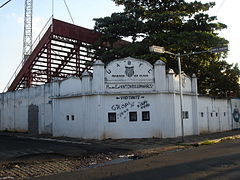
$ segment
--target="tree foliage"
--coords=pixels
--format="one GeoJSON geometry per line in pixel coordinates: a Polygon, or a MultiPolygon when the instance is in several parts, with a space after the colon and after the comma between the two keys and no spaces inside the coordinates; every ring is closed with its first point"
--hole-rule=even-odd
{"type": "MultiPolygon", "coordinates": [[[[183,0],[112,0],[118,5],[124,5],[124,12],[113,13],[110,17],[98,18],[95,19],[95,30],[103,34],[97,47],[96,54],[106,63],[115,59],[130,56],[143,59],[153,63],[159,58],[167,63],[167,68],[171,68],[178,72],[176,57],[166,54],[157,54],[149,52],[149,46],[154,45],[163,46],[166,50],[176,54],[179,53],[183,54],[193,52],[205,51],[213,47],[219,47],[228,45],[227,40],[219,36],[219,32],[228,26],[217,21],[217,17],[213,16],[209,16],[206,12],[216,4],[212,2],[206,3],[202,3],[198,1],[190,2],[183,0]],[[132,42],[120,47],[113,46],[115,43],[124,38],[132,42]],[[105,42],[108,42],[111,47],[107,48],[99,45],[105,42]]],[[[240,91],[238,82],[240,74],[237,65],[228,64],[225,60],[227,53],[205,53],[196,55],[187,56],[181,57],[182,67],[183,71],[190,76],[194,73],[198,78],[199,92],[203,94],[210,94],[215,96],[238,95],[240,91]]]]}

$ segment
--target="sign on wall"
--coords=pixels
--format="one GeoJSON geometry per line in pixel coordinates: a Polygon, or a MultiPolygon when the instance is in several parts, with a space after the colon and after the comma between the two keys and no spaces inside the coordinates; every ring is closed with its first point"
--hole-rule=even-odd
{"type": "Polygon", "coordinates": [[[154,86],[153,70],[153,66],[149,63],[147,61],[136,59],[129,57],[127,58],[121,59],[113,61],[107,65],[106,69],[105,70],[105,82],[106,82],[105,86],[106,90],[113,91],[117,90],[121,91],[132,90],[153,90],[154,86]]]}
{"type": "Polygon", "coordinates": [[[153,66],[149,63],[147,61],[136,59],[129,57],[127,58],[121,59],[113,61],[107,65],[106,69],[105,70],[105,80],[108,81],[152,81],[153,83],[153,66]]]}
{"type": "Polygon", "coordinates": [[[123,83],[119,84],[106,84],[106,89],[127,89],[125,90],[130,89],[152,89],[154,87],[154,83],[131,83],[133,84],[129,83],[123,83]]]}

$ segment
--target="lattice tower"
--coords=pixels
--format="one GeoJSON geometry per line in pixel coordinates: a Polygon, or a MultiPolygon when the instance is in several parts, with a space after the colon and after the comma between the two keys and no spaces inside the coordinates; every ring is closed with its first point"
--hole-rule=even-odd
{"type": "Polygon", "coordinates": [[[25,0],[25,7],[24,24],[24,28],[23,45],[23,62],[21,63],[25,64],[24,63],[27,59],[31,53],[32,51],[32,18],[33,4],[33,0],[25,0]]]}

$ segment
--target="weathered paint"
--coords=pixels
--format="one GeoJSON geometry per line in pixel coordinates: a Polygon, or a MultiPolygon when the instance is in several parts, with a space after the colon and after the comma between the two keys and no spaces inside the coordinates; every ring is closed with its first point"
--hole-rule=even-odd
{"type": "Polygon", "coordinates": [[[51,101],[52,101],[49,97],[53,95],[53,84],[46,84],[46,85],[33,88],[25,89],[1,94],[0,98],[1,104],[1,118],[2,120],[0,126],[0,130],[16,131],[23,132],[28,132],[28,109],[30,105],[34,105],[38,106],[39,110],[38,117],[39,124],[38,126],[39,130],[38,130],[40,134],[52,134],[52,105],[51,101]]]}
{"type": "MultiPolygon", "coordinates": [[[[28,106],[33,105],[38,106],[38,131],[40,134],[49,133],[53,133],[53,136],[63,136],[98,139],[115,138],[146,138],[157,137],[161,138],[181,136],[180,102],[178,78],[171,69],[167,74],[163,61],[157,61],[153,66],[145,61],[132,58],[123,58],[125,59],[115,60],[106,66],[100,61],[95,62],[92,73],[84,72],[81,78],[71,77],[65,80],[60,81],[56,80],[49,84],[41,86],[8,93],[0,94],[0,129],[5,130],[28,131],[28,106]],[[148,111],[150,114],[150,121],[142,121],[142,111],[148,111]],[[129,112],[137,112],[137,121],[129,121],[129,112]],[[108,113],[116,113],[116,122],[108,122],[108,113]]],[[[217,99],[206,97],[198,96],[197,91],[197,80],[194,75],[192,79],[184,74],[183,89],[183,111],[187,113],[187,117],[183,119],[184,123],[184,135],[224,131],[239,127],[239,123],[232,121],[232,115],[233,109],[230,102],[226,99],[217,99]]],[[[240,101],[235,99],[232,103],[238,103],[237,108],[240,109],[240,101]]]]}
{"type": "Polygon", "coordinates": [[[200,133],[209,133],[225,131],[232,129],[230,120],[231,114],[229,110],[230,106],[229,101],[226,99],[220,99],[205,97],[201,97],[200,96],[198,106],[199,104],[199,111],[198,109],[199,115],[199,127],[200,133]]]}

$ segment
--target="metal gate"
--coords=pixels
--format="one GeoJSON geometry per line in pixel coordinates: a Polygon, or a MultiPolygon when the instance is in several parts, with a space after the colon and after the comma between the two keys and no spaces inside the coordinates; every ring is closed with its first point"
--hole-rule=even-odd
{"type": "Polygon", "coordinates": [[[39,109],[37,105],[29,105],[28,108],[28,132],[31,134],[36,134],[40,133],[38,132],[39,126],[39,119],[38,117],[39,109]]]}

